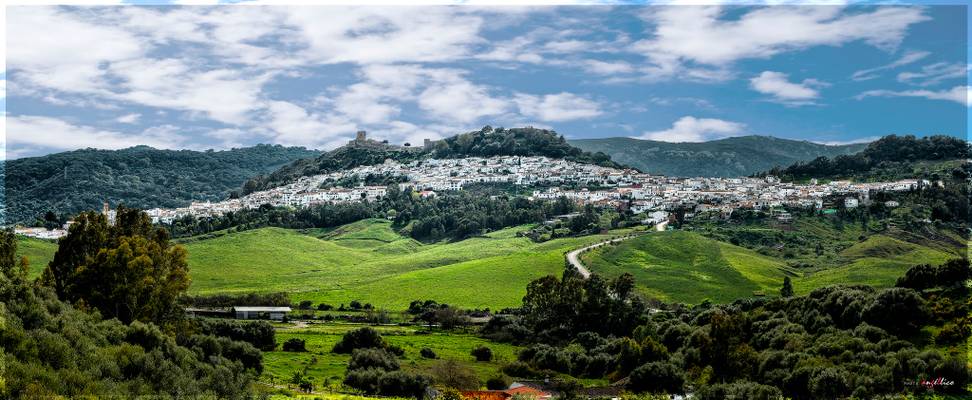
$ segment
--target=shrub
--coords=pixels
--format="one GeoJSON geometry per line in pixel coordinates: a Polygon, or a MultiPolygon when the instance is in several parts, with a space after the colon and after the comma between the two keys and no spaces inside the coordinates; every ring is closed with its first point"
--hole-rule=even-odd
{"type": "Polygon", "coordinates": [[[306,352],[306,344],[304,340],[297,338],[291,338],[284,342],[282,347],[283,351],[300,352],[306,352]]]}
{"type": "Polygon", "coordinates": [[[357,349],[353,351],[352,355],[347,367],[349,370],[372,369],[379,369],[385,371],[391,371],[398,370],[400,366],[397,360],[393,355],[382,349],[367,348],[365,349],[357,349]]]}
{"type": "Polygon", "coordinates": [[[492,390],[505,390],[511,385],[512,381],[509,376],[503,375],[502,374],[490,378],[486,381],[486,385],[487,389],[492,390]]]}
{"type": "Polygon", "coordinates": [[[503,373],[509,376],[524,378],[533,378],[539,376],[539,372],[533,369],[528,363],[521,361],[515,361],[505,365],[500,369],[503,373]]]}
{"type": "Polygon", "coordinates": [[[628,388],[635,392],[642,392],[679,394],[683,393],[684,379],[679,369],[675,365],[670,362],[650,362],[636,368],[631,372],[629,379],[628,388]]]}
{"type": "Polygon", "coordinates": [[[396,345],[391,344],[387,345],[386,350],[390,353],[395,355],[396,356],[400,357],[404,356],[405,352],[405,350],[401,347],[397,345],[396,345]]]}
{"type": "Polygon", "coordinates": [[[483,362],[487,362],[492,360],[493,356],[491,349],[485,346],[480,346],[475,348],[471,351],[471,355],[475,357],[477,361],[483,362]]]}
{"type": "Polygon", "coordinates": [[[427,347],[423,347],[420,351],[420,353],[421,357],[429,359],[436,359],[437,357],[436,353],[431,349],[427,347]]]}
{"type": "Polygon", "coordinates": [[[312,305],[312,301],[308,300],[304,300],[299,303],[297,308],[301,310],[310,310],[312,305]]]}
{"type": "Polygon", "coordinates": [[[364,327],[347,332],[338,343],[336,343],[332,349],[332,353],[346,354],[351,353],[354,349],[365,348],[384,348],[388,346],[378,332],[372,328],[368,327],[364,327]]]}

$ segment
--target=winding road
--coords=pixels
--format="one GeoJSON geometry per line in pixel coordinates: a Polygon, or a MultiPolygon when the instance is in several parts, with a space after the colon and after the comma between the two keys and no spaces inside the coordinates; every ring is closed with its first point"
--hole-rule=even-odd
{"type": "MultiPolygon", "coordinates": [[[[573,250],[566,254],[566,258],[569,263],[578,270],[581,275],[587,280],[590,276],[590,271],[581,263],[579,258],[580,254],[604,245],[618,242],[640,236],[642,234],[634,234],[626,236],[612,239],[600,242],[581,248],[573,250]]],[[[655,225],[655,231],[664,231],[669,221],[664,221],[655,225]]]]}

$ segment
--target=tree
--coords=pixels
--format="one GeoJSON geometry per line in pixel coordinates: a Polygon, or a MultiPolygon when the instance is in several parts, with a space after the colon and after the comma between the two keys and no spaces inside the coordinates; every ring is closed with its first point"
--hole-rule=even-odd
{"type": "Polygon", "coordinates": [[[491,349],[485,346],[478,346],[471,351],[471,355],[475,357],[477,361],[483,362],[487,362],[492,360],[493,355],[491,349]]]}
{"type": "Polygon", "coordinates": [[[794,293],[793,287],[789,275],[784,277],[783,285],[780,291],[781,297],[787,298],[788,297],[792,297],[794,293]]]}
{"type": "Polygon", "coordinates": [[[378,332],[374,329],[370,327],[365,327],[350,331],[344,334],[342,338],[332,349],[332,353],[344,354],[351,353],[353,350],[363,348],[386,348],[387,344],[378,332]]]}
{"type": "Polygon", "coordinates": [[[291,338],[284,342],[282,347],[283,351],[298,352],[306,352],[306,345],[305,340],[297,338],[291,338]]]}
{"type": "Polygon", "coordinates": [[[446,359],[435,364],[431,370],[432,375],[437,383],[444,386],[460,390],[474,390],[480,388],[480,383],[475,372],[470,368],[453,359],[446,359]]]}
{"type": "Polygon", "coordinates": [[[182,313],[175,300],[189,288],[187,253],[182,246],[171,244],[166,229],[153,227],[147,214],[139,210],[118,206],[115,225],[109,225],[105,216],[94,212],[81,213],[70,228],[67,236],[61,239],[53,259],[44,272],[42,283],[53,288],[60,298],[68,302],[98,309],[104,316],[117,318],[126,324],[136,320],[163,323],[181,317],[182,313]]]}
{"type": "Polygon", "coordinates": [[[683,392],[684,380],[679,369],[673,364],[669,362],[651,362],[643,365],[632,371],[628,385],[630,389],[637,392],[680,394],[683,392]]]}

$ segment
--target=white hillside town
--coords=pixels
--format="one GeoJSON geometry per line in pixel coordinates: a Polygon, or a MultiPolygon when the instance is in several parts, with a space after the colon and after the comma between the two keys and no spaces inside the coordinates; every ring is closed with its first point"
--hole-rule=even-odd
{"type": "MultiPolygon", "coordinates": [[[[458,191],[471,184],[508,184],[532,189],[529,199],[552,200],[563,197],[578,203],[629,210],[635,214],[646,213],[645,223],[653,224],[667,217],[669,211],[680,207],[694,213],[715,212],[727,216],[737,209],[763,210],[781,206],[820,209],[824,208],[824,199],[831,196],[844,196],[843,207],[852,208],[868,202],[871,191],[904,191],[932,184],[928,181],[911,179],[892,182],[854,183],[847,181],[834,181],[819,185],[815,179],[807,184],[784,183],[772,176],[761,178],[681,178],[652,175],[631,169],[619,169],[539,156],[498,156],[448,159],[425,159],[404,163],[388,160],[384,163],[300,178],[289,184],[218,202],[193,202],[187,207],[169,209],[157,208],[146,210],[154,223],[170,223],[185,216],[210,217],[265,205],[301,208],[330,203],[343,203],[378,200],[386,194],[387,187],[362,185],[350,187],[334,186],[338,182],[344,180],[364,181],[366,177],[396,177],[399,188],[416,190],[424,197],[434,197],[439,192],[458,191]]],[[[61,229],[15,228],[17,234],[46,239],[56,239],[67,234],[67,224],[61,229]]],[[[785,222],[788,216],[782,213],[778,218],[785,222]]],[[[889,208],[898,205],[893,201],[886,204],[889,208]]],[[[106,207],[104,212],[113,213],[106,207]]]]}
{"type": "MultiPolygon", "coordinates": [[[[539,156],[497,156],[488,158],[426,159],[404,163],[388,160],[382,164],[366,166],[319,175],[302,177],[290,184],[219,202],[194,202],[185,208],[146,210],[154,222],[169,223],[182,216],[208,217],[263,205],[301,207],[330,203],[374,201],[385,195],[387,186],[332,187],[335,182],[351,179],[362,181],[367,177],[398,177],[400,189],[413,188],[425,196],[436,196],[435,192],[458,191],[471,184],[498,183],[533,188],[530,199],[554,199],[565,197],[578,203],[620,208],[627,207],[636,214],[654,211],[668,211],[679,207],[701,212],[709,211],[727,213],[743,208],[760,210],[780,206],[822,209],[825,196],[846,195],[848,205],[867,202],[870,191],[903,191],[930,184],[926,181],[904,180],[893,182],[859,183],[835,181],[824,184],[804,184],[784,183],[771,176],[764,178],[680,178],[652,175],[631,169],[619,169],[539,156]]],[[[660,218],[657,213],[649,218],[660,218]]]]}

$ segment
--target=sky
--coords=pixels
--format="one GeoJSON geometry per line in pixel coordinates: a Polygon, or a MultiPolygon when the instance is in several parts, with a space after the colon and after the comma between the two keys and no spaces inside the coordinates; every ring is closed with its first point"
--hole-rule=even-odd
{"type": "Polygon", "coordinates": [[[767,135],[832,144],[869,141],[888,134],[967,136],[969,107],[968,12],[964,6],[862,5],[806,6],[689,6],[685,5],[487,6],[126,6],[93,7],[7,6],[4,74],[5,158],[19,158],[90,147],[112,149],[142,145],[170,149],[223,149],[268,143],[332,150],[365,129],[371,138],[415,144],[489,126],[550,128],[571,139],[621,136],[675,142],[697,142],[744,135],[767,135]]]}

